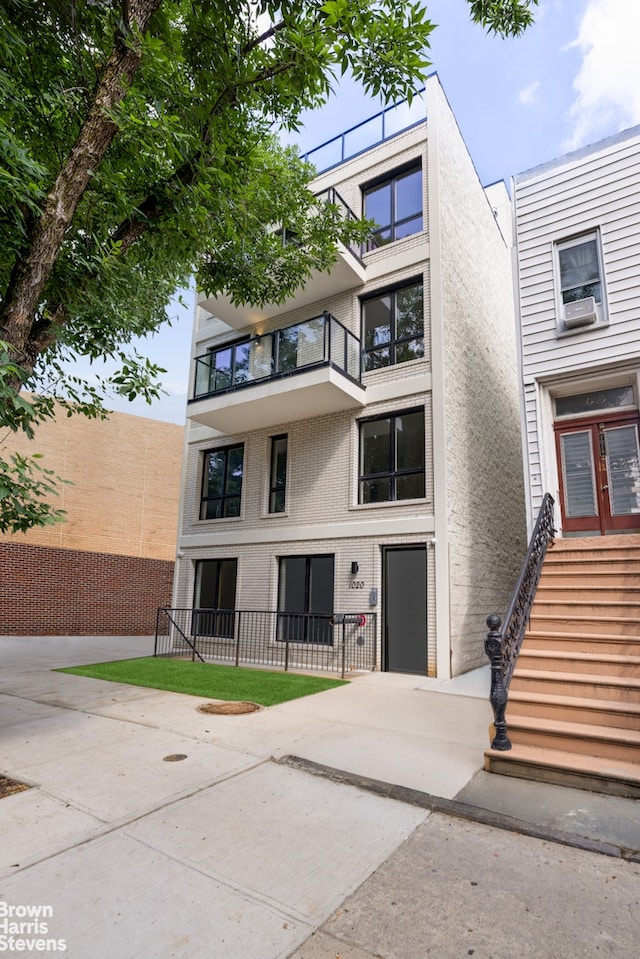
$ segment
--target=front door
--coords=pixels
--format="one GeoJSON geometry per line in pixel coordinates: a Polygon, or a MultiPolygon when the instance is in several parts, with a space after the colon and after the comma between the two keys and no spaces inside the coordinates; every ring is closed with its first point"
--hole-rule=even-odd
{"type": "Polygon", "coordinates": [[[387,670],[427,675],[427,658],[426,547],[417,547],[389,547],[384,549],[383,605],[384,609],[384,668],[387,670]]]}
{"type": "Polygon", "coordinates": [[[596,535],[628,530],[640,530],[640,452],[638,432],[639,417],[637,412],[600,417],[596,420],[576,420],[555,425],[556,445],[559,466],[563,528],[567,532],[579,532],[596,535]]]}

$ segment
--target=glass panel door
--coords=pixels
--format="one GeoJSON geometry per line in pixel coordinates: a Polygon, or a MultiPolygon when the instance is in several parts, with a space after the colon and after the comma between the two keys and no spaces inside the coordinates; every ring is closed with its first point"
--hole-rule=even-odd
{"type": "Polygon", "coordinates": [[[640,460],[638,444],[638,434],[636,424],[604,429],[610,510],[613,517],[631,514],[640,514],[640,460]]]}
{"type": "Polygon", "coordinates": [[[572,518],[579,517],[594,517],[598,515],[596,492],[591,430],[562,434],[560,438],[562,454],[562,467],[564,486],[564,501],[565,515],[572,518]]]}

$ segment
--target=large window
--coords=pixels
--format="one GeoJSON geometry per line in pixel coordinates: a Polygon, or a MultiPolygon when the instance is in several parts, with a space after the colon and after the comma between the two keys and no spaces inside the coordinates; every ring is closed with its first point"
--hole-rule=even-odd
{"type": "Polygon", "coordinates": [[[330,621],[333,611],[334,583],[334,555],[316,555],[312,556],[289,556],[280,558],[278,603],[279,617],[278,639],[282,641],[332,644],[332,629],[330,621]]]}
{"type": "Polygon", "coordinates": [[[560,311],[558,327],[560,332],[567,332],[606,321],[603,298],[602,264],[598,234],[595,232],[557,243],[555,249],[557,261],[557,271],[559,286],[559,303],[560,311]]]}
{"type": "Polygon", "coordinates": [[[423,283],[419,282],[377,294],[364,300],[362,304],[362,311],[364,354],[364,370],[374,370],[424,356],[423,283]]]}
{"type": "Polygon", "coordinates": [[[360,422],[360,503],[372,503],[425,497],[425,442],[424,409],[418,409],[360,422]]]}
{"type": "Polygon", "coordinates": [[[373,249],[421,231],[423,227],[422,206],[422,170],[419,164],[384,179],[363,187],[363,213],[365,217],[374,221],[376,225],[374,232],[368,243],[368,249],[373,249]]]}
{"type": "Polygon", "coordinates": [[[239,516],[240,510],[243,470],[243,443],[232,446],[205,452],[200,515],[200,519],[212,519],[239,516]]]}
{"type": "Polygon", "coordinates": [[[232,637],[236,597],[237,559],[197,560],[195,572],[194,607],[194,620],[193,627],[195,635],[205,635],[227,637],[232,637]]]}
{"type": "Polygon", "coordinates": [[[271,446],[269,513],[280,513],[285,511],[288,440],[287,435],[272,436],[271,446]]]}

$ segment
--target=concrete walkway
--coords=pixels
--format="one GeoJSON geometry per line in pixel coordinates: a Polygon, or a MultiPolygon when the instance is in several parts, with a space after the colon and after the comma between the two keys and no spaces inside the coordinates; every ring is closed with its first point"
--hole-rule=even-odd
{"type": "Polygon", "coordinates": [[[638,949],[640,862],[629,861],[640,847],[640,809],[637,802],[490,776],[481,770],[490,717],[487,669],[447,683],[390,674],[365,674],[343,687],[247,715],[217,716],[198,713],[201,699],[51,672],[57,667],[149,654],[151,642],[141,638],[0,637],[0,773],[35,787],[0,800],[0,938],[14,936],[12,951],[56,951],[77,959],[168,959],[173,956],[213,959],[346,959],[436,957],[543,957],[632,956],[638,949]]]}

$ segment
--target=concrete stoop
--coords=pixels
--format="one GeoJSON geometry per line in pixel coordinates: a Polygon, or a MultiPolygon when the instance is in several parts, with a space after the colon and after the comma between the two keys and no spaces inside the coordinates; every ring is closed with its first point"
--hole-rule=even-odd
{"type": "Polygon", "coordinates": [[[484,768],[491,772],[640,799],[640,534],[618,536],[561,540],[548,550],[522,648],[510,685],[507,720],[511,751],[486,750],[484,768]]]}

